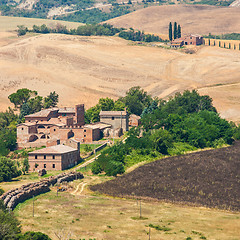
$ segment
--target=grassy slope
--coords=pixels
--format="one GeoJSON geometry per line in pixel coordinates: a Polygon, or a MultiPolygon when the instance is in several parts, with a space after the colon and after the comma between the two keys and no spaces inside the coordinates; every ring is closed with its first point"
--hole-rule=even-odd
{"type": "Polygon", "coordinates": [[[164,5],[162,6],[157,6],[145,8],[123,16],[109,20],[107,22],[116,26],[129,28],[130,27],[148,32],[155,33],[164,34],[162,33],[168,34],[168,25],[170,21],[177,22],[181,25],[182,29],[182,33],[187,34],[192,33],[196,34],[196,33],[200,34],[217,33],[215,34],[238,32],[240,23],[240,9],[238,8],[221,7],[202,5],[164,5]]]}
{"type": "Polygon", "coordinates": [[[76,23],[63,21],[55,20],[42,19],[32,18],[14,17],[0,16],[0,32],[11,31],[13,31],[17,29],[17,25],[24,25],[27,27],[31,28],[34,24],[36,25],[40,25],[45,24],[49,26],[50,26],[53,24],[60,23],[67,26],[69,28],[75,28],[83,24],[79,23],[76,23]]]}
{"type": "Polygon", "coordinates": [[[105,181],[109,178],[92,176],[86,173],[84,179],[75,181],[70,184],[69,192],[60,193],[58,198],[56,195],[56,190],[54,187],[51,192],[41,195],[36,198],[34,203],[35,209],[35,215],[33,219],[32,214],[32,200],[29,200],[22,204],[20,204],[14,212],[23,225],[23,231],[33,230],[47,233],[53,240],[57,239],[55,233],[66,235],[71,233],[71,239],[90,238],[114,240],[119,239],[129,240],[136,239],[148,239],[147,233],[149,229],[147,225],[151,224],[170,227],[171,231],[166,232],[151,229],[151,240],[157,240],[161,239],[168,240],[177,239],[182,240],[189,236],[196,240],[200,237],[191,231],[196,231],[201,233],[208,239],[219,239],[223,240],[232,239],[238,239],[239,234],[240,214],[202,208],[186,207],[166,203],[152,202],[141,202],[142,212],[142,216],[146,218],[145,220],[137,220],[131,219],[139,216],[139,203],[135,200],[130,200],[107,197],[91,193],[87,188],[87,185],[105,181]],[[74,191],[78,187],[78,191],[74,191]]]}
{"type": "Polygon", "coordinates": [[[239,189],[240,175],[239,171],[240,167],[240,161],[239,157],[240,151],[240,142],[236,142],[233,146],[226,148],[198,152],[180,156],[167,158],[142,166],[128,174],[122,176],[113,180],[100,185],[95,185],[90,189],[114,196],[131,196],[135,197],[152,198],[176,202],[184,202],[211,207],[216,207],[224,209],[240,210],[240,194],[239,189]]]}

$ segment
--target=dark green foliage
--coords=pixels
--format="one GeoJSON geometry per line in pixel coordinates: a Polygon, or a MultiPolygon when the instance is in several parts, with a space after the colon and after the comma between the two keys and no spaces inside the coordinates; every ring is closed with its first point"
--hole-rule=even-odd
{"type": "Polygon", "coordinates": [[[234,139],[239,140],[240,140],[240,124],[238,127],[234,127],[233,129],[234,133],[233,135],[234,139]]]}
{"type": "Polygon", "coordinates": [[[129,149],[127,145],[122,143],[120,143],[113,146],[108,149],[104,150],[98,158],[94,163],[92,167],[92,171],[94,174],[98,174],[102,172],[103,171],[109,176],[117,176],[115,175],[124,173],[124,159],[125,155],[129,153],[129,149]]]}
{"type": "MultiPolygon", "coordinates": [[[[0,197],[4,192],[4,190],[0,188],[0,197]]],[[[0,204],[2,203],[1,201],[0,204]]],[[[1,205],[0,208],[1,210],[1,205]]]]}
{"type": "Polygon", "coordinates": [[[16,26],[19,28],[17,30],[18,36],[22,36],[26,34],[28,30],[24,25],[20,25],[16,26]]]}
{"type": "Polygon", "coordinates": [[[29,171],[29,166],[30,168],[28,160],[26,157],[23,162],[22,171],[25,176],[25,173],[29,171]]]}
{"type": "Polygon", "coordinates": [[[56,107],[58,102],[59,96],[55,91],[54,92],[50,92],[50,94],[46,97],[44,99],[43,107],[45,108],[56,107]]]}
{"type": "Polygon", "coordinates": [[[178,23],[174,22],[174,28],[173,33],[174,39],[177,39],[178,33],[177,24],[178,23]]]}
{"type": "Polygon", "coordinates": [[[0,201],[0,239],[3,240],[13,240],[18,239],[19,234],[21,229],[19,221],[16,218],[13,213],[6,210],[1,200],[0,201]]]}
{"type": "Polygon", "coordinates": [[[142,89],[138,86],[137,87],[133,87],[128,90],[125,97],[118,99],[121,101],[125,104],[130,112],[139,116],[141,115],[143,110],[151,104],[152,100],[151,96],[147,94],[147,92],[142,89]]]}
{"type": "Polygon", "coordinates": [[[6,155],[8,154],[10,150],[14,150],[16,145],[16,126],[18,119],[18,117],[10,107],[9,109],[4,112],[0,112],[0,140],[1,138],[0,145],[0,155],[6,155]]]}
{"type": "Polygon", "coordinates": [[[22,104],[27,102],[30,98],[37,95],[37,92],[35,91],[30,90],[26,88],[22,88],[22,89],[17,90],[17,92],[12,94],[8,96],[9,100],[13,103],[16,108],[21,108],[22,104]]]}
{"type": "Polygon", "coordinates": [[[99,99],[99,103],[93,107],[92,107],[85,112],[85,121],[88,123],[93,122],[97,122],[100,120],[99,115],[100,111],[123,111],[125,108],[126,107],[124,103],[120,101],[119,100],[115,101],[113,99],[106,97],[108,98],[101,98],[99,99]]]}
{"type": "Polygon", "coordinates": [[[173,35],[172,28],[172,24],[170,21],[169,26],[169,40],[172,41],[173,39],[172,33],[173,35]]]}
{"type": "Polygon", "coordinates": [[[240,40],[240,33],[234,33],[226,34],[218,35],[214,35],[210,33],[209,34],[209,35],[202,36],[205,38],[219,39],[230,40],[240,40]]]}
{"type": "Polygon", "coordinates": [[[148,226],[155,229],[159,231],[165,231],[163,232],[168,231],[170,231],[172,229],[164,226],[162,226],[150,224],[148,226]]]}
{"type": "Polygon", "coordinates": [[[181,38],[181,27],[182,26],[178,25],[177,34],[177,38],[181,38]]]}
{"type": "Polygon", "coordinates": [[[0,157],[0,182],[5,181],[11,181],[12,179],[13,178],[18,176],[21,175],[21,171],[18,170],[15,162],[12,160],[8,158],[1,156],[0,157]]]}
{"type": "Polygon", "coordinates": [[[235,0],[226,0],[228,1],[220,0],[221,1],[217,0],[202,0],[200,1],[196,1],[192,4],[204,4],[209,5],[224,6],[228,6],[235,0]]]}
{"type": "Polygon", "coordinates": [[[74,12],[76,13],[60,16],[59,16],[55,19],[61,20],[77,22],[85,23],[90,24],[94,24],[102,22],[112,18],[118,17],[129,13],[131,12],[130,7],[125,5],[122,6],[118,5],[115,4],[110,10],[110,12],[105,12],[98,9],[94,9],[81,11],[74,12]]]}
{"type": "Polygon", "coordinates": [[[25,233],[24,234],[19,236],[17,239],[18,240],[51,240],[47,235],[40,232],[35,232],[29,231],[25,233]]]}
{"type": "Polygon", "coordinates": [[[152,42],[166,42],[166,41],[162,39],[158,36],[153,35],[149,34],[146,34],[142,31],[143,32],[139,31],[129,30],[131,31],[121,31],[119,35],[119,37],[123,38],[127,40],[135,41],[152,42]]]}

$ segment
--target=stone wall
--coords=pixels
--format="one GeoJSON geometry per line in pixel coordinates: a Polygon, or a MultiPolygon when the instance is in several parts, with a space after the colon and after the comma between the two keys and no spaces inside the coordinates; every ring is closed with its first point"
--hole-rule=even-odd
{"type": "Polygon", "coordinates": [[[24,201],[33,197],[41,194],[50,191],[50,186],[52,186],[56,184],[57,183],[67,182],[72,181],[77,179],[81,179],[85,176],[79,172],[71,172],[69,173],[63,173],[59,175],[47,178],[35,183],[31,183],[24,185],[19,188],[14,189],[7,192],[3,194],[0,198],[2,200],[3,200],[5,206],[10,209],[13,210],[19,203],[24,202],[24,201]]]}

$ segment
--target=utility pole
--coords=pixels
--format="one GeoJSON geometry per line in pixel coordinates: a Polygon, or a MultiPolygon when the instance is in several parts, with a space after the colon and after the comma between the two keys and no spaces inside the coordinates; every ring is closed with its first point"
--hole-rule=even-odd
{"type": "Polygon", "coordinates": [[[33,218],[34,216],[34,194],[33,196],[33,218]]]}
{"type": "Polygon", "coordinates": [[[140,202],[140,218],[142,218],[141,209],[141,199],[140,202]]]}

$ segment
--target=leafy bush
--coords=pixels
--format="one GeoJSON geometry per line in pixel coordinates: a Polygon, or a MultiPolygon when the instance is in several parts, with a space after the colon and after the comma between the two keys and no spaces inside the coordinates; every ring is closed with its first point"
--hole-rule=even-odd
{"type": "Polygon", "coordinates": [[[40,232],[37,232],[29,231],[25,233],[22,235],[18,235],[20,236],[16,239],[19,240],[51,240],[47,235],[40,232]]]}
{"type": "Polygon", "coordinates": [[[18,170],[16,165],[14,161],[8,158],[0,156],[0,182],[5,181],[11,181],[12,178],[16,177],[21,175],[21,171],[18,170]]]}

